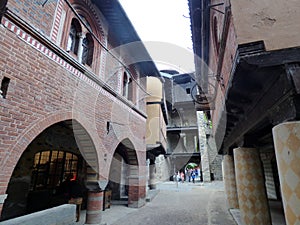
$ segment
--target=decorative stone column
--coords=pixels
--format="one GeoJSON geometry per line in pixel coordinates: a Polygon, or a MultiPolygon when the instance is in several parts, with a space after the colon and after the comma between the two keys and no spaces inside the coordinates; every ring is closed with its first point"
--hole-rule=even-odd
{"type": "Polygon", "coordinates": [[[300,224],[300,121],[291,122],[283,123],[278,125],[273,128],[273,137],[275,146],[275,150],[278,168],[281,189],[283,204],[285,215],[287,225],[300,224]]]}
{"type": "Polygon", "coordinates": [[[78,53],[77,51],[78,58],[78,62],[80,63],[82,62],[83,46],[83,39],[86,37],[82,34],[84,33],[79,33],[77,34],[79,38],[78,47],[78,53]]]}
{"type": "Polygon", "coordinates": [[[239,207],[241,215],[241,218],[245,225],[260,225],[262,224],[267,225],[271,225],[271,220],[265,186],[264,177],[263,171],[258,150],[254,148],[234,148],[234,157],[235,167],[236,181],[238,197],[239,207]]]}
{"type": "Polygon", "coordinates": [[[229,155],[225,155],[222,162],[222,167],[224,184],[226,199],[227,197],[228,208],[231,209],[235,209],[239,208],[237,191],[236,182],[236,178],[235,174],[234,165],[233,156],[229,155]]]}
{"type": "Polygon", "coordinates": [[[86,217],[86,224],[100,224],[101,220],[101,214],[103,207],[103,193],[105,192],[95,191],[89,191],[88,194],[87,204],[86,217]]]}

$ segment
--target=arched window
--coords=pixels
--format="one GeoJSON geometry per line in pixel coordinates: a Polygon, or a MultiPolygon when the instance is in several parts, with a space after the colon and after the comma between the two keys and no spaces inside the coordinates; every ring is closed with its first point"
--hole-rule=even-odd
{"type": "Polygon", "coordinates": [[[132,78],[129,78],[128,85],[128,98],[127,96],[128,100],[132,101],[133,99],[133,85],[132,78]]]}
{"type": "Polygon", "coordinates": [[[68,38],[67,49],[68,52],[72,52],[77,55],[78,51],[79,43],[79,35],[77,35],[81,32],[80,25],[79,21],[77,19],[73,18],[71,24],[70,30],[68,38]]]}
{"type": "Polygon", "coordinates": [[[132,101],[133,99],[133,85],[132,78],[128,76],[129,75],[125,72],[124,71],[123,80],[123,96],[127,98],[128,100],[132,101]]]}
{"type": "Polygon", "coordinates": [[[69,152],[62,151],[56,150],[50,150],[48,151],[44,151],[36,153],[34,158],[34,162],[32,176],[32,180],[31,178],[32,184],[31,189],[34,190],[40,189],[53,188],[59,185],[64,179],[68,175],[72,174],[74,179],[78,176],[79,164],[79,160],[78,156],[69,152]]]}
{"type": "Polygon", "coordinates": [[[94,45],[93,40],[91,34],[87,33],[85,38],[83,39],[82,46],[83,47],[82,54],[82,63],[90,66],[92,65],[93,57],[94,45]]]}
{"type": "Polygon", "coordinates": [[[128,96],[128,83],[129,81],[128,76],[126,72],[124,72],[123,77],[123,96],[127,98],[128,96]]]}

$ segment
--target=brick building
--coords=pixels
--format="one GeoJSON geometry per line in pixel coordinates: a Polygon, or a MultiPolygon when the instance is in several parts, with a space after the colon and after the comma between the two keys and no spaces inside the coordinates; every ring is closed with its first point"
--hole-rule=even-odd
{"type": "Polygon", "coordinates": [[[226,194],[229,208],[238,208],[241,214],[242,221],[246,224],[272,224],[270,211],[275,204],[282,205],[286,224],[297,224],[300,220],[300,207],[299,186],[300,182],[299,155],[299,74],[300,50],[299,31],[300,5],[297,1],[245,0],[235,1],[205,0],[201,1],[189,0],[190,12],[192,27],[196,67],[200,94],[198,100],[199,110],[203,110],[212,121],[213,127],[212,135],[215,139],[218,153],[223,155],[223,170],[226,194]]]}
{"type": "Polygon", "coordinates": [[[129,207],[141,207],[145,201],[145,187],[147,178],[145,133],[146,121],[146,107],[145,103],[146,91],[146,76],[160,76],[142,43],[122,48],[126,44],[141,41],[118,1],[62,0],[31,0],[17,1],[9,0],[0,2],[0,16],[1,22],[0,31],[0,79],[1,83],[0,116],[0,202],[1,221],[65,203],[58,188],[68,174],[88,188],[84,193],[82,206],[87,209],[86,223],[98,223],[101,216],[104,189],[112,190],[112,199],[127,198],[129,207]],[[149,59],[141,62],[138,59],[149,59]]]}

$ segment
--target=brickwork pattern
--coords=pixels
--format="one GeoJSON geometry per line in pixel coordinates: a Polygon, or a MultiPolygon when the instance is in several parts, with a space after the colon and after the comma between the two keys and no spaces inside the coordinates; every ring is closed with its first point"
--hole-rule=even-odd
{"type": "Polygon", "coordinates": [[[280,181],[283,204],[285,215],[287,225],[300,224],[300,168],[299,164],[300,160],[300,122],[290,122],[277,125],[273,129],[273,135],[275,147],[275,150],[277,161],[280,181]]]}
{"type": "Polygon", "coordinates": [[[34,0],[24,0],[20,1],[8,0],[8,2],[7,7],[14,13],[15,13],[27,22],[37,29],[43,34],[47,36],[50,36],[51,29],[53,25],[55,12],[56,11],[57,1],[49,1],[44,5],[42,4],[46,1],[34,0]]]}
{"type": "Polygon", "coordinates": [[[103,206],[103,192],[89,192],[88,195],[87,207],[86,220],[86,224],[99,224],[101,221],[101,213],[103,206]]]}
{"type": "MultiPolygon", "coordinates": [[[[86,130],[95,146],[96,150],[95,156],[99,163],[97,171],[101,171],[100,178],[107,179],[109,175],[109,170],[112,156],[116,148],[122,140],[129,139],[133,144],[136,155],[136,164],[143,167],[146,156],[145,134],[146,118],[116,97],[118,93],[111,94],[100,85],[99,77],[91,72],[92,78],[79,70],[71,57],[56,54],[45,42],[41,42],[23,27],[19,27],[4,16],[0,29],[0,81],[6,76],[10,81],[6,98],[0,98],[0,195],[5,193],[12,173],[21,155],[28,146],[43,130],[56,123],[67,120],[76,120],[86,130]],[[115,112],[116,116],[113,121],[124,125],[120,126],[112,125],[107,133],[107,121],[112,121],[112,116],[115,112]],[[118,112],[122,112],[121,117],[118,112]]],[[[8,8],[18,9],[17,2],[25,3],[30,1],[9,1],[8,8]]],[[[50,15],[55,15],[53,1],[49,2],[45,10],[51,6],[50,15]]],[[[141,196],[145,187],[145,180],[140,183],[141,196]]],[[[51,30],[51,26],[45,23],[45,30],[51,30]]],[[[39,25],[43,23],[42,16],[39,20],[39,25]]],[[[146,171],[138,171],[143,175],[146,171]]],[[[3,207],[0,203],[0,212],[3,207]]],[[[49,34],[45,32],[51,41],[49,34]]],[[[116,87],[118,83],[111,85],[116,87]]]]}
{"type": "Polygon", "coordinates": [[[253,148],[234,148],[234,156],[236,179],[237,189],[239,206],[241,214],[241,217],[245,225],[270,225],[271,223],[270,215],[267,198],[262,167],[258,150],[253,148]]]}
{"type": "Polygon", "coordinates": [[[235,209],[239,208],[238,201],[237,191],[236,182],[236,178],[235,174],[234,165],[233,156],[227,155],[225,155],[223,159],[222,165],[223,169],[223,175],[224,183],[225,193],[227,200],[228,208],[231,209],[235,209]]]}
{"type": "Polygon", "coordinates": [[[144,205],[146,200],[146,189],[143,187],[145,186],[147,177],[145,176],[129,176],[129,180],[128,207],[134,208],[138,208],[144,205]]]}

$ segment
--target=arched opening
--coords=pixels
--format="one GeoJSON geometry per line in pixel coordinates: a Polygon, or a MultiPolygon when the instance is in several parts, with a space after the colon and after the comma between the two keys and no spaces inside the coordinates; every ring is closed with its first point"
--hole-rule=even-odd
{"type": "Polygon", "coordinates": [[[202,181],[202,177],[200,168],[200,164],[193,162],[189,162],[185,165],[184,169],[185,177],[185,181],[192,182],[194,183],[195,181],[199,182],[202,181]]]}
{"type": "Polygon", "coordinates": [[[129,78],[126,72],[124,72],[123,77],[123,95],[126,99],[128,96],[128,88],[129,78]]]}
{"type": "Polygon", "coordinates": [[[82,209],[86,208],[87,196],[87,191],[85,184],[92,179],[97,179],[95,170],[97,170],[98,163],[95,148],[91,139],[87,132],[78,122],[70,120],[60,122],[56,123],[43,130],[27,147],[19,159],[10,179],[6,193],[8,196],[4,203],[1,218],[1,220],[6,220],[68,203],[71,198],[76,196],[81,196],[83,200],[81,207],[82,209]],[[64,185],[67,179],[74,181],[79,189],[77,193],[72,192],[75,190],[66,189],[64,185]],[[92,154],[93,161],[85,155],[92,154]],[[83,140],[87,147],[82,147],[83,140]],[[93,172],[92,177],[91,174],[91,167],[93,172]],[[86,152],[88,148],[90,152],[86,152]]]}
{"type": "Polygon", "coordinates": [[[73,52],[76,56],[78,54],[79,42],[79,34],[80,34],[82,30],[81,31],[81,26],[79,22],[76,18],[73,18],[71,24],[68,39],[67,45],[67,49],[65,49],[69,52],[73,52]]]}
{"type": "Polygon", "coordinates": [[[138,165],[136,153],[134,147],[129,139],[125,139],[118,145],[113,156],[112,162],[110,167],[109,180],[107,187],[107,190],[111,191],[112,204],[119,204],[128,205],[128,200],[129,202],[130,195],[129,191],[130,187],[129,177],[133,175],[138,174],[138,165]]]}

